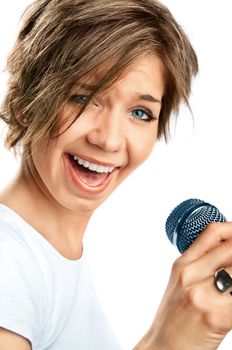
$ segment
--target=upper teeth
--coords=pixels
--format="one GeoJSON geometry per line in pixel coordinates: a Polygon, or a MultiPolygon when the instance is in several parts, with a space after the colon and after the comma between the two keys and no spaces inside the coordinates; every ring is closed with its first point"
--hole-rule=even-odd
{"type": "Polygon", "coordinates": [[[93,163],[90,162],[79,157],[75,155],[73,155],[74,160],[78,162],[78,164],[82,165],[84,167],[89,169],[93,171],[95,171],[99,173],[111,173],[114,169],[115,167],[104,166],[93,163]]]}

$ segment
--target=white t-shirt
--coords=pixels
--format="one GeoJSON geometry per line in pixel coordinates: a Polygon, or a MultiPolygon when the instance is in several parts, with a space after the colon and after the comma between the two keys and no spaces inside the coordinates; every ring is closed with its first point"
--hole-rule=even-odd
{"type": "Polygon", "coordinates": [[[104,313],[100,306],[91,281],[85,256],[75,261],[64,258],[51,246],[47,240],[13,211],[0,203],[0,326],[19,334],[30,340],[33,350],[122,350],[115,337],[104,313]]]}

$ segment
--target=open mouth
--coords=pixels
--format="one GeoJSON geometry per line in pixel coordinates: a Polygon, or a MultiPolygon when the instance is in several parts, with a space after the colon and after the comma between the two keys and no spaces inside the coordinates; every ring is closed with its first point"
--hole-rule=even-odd
{"type": "Polygon", "coordinates": [[[101,191],[105,189],[109,182],[112,174],[116,168],[116,167],[105,166],[93,163],[72,154],[67,154],[67,158],[69,162],[71,175],[72,178],[75,183],[76,184],[83,189],[89,192],[94,191],[101,191]]]}

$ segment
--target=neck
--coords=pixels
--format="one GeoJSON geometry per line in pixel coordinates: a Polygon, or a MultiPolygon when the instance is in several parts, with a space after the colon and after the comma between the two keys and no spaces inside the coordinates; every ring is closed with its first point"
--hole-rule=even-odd
{"type": "Polygon", "coordinates": [[[18,214],[30,225],[49,241],[49,242],[60,254],[69,259],[78,259],[82,253],[82,240],[90,218],[92,214],[92,211],[75,210],[75,211],[65,208],[54,200],[47,192],[46,188],[33,179],[34,178],[28,170],[21,168],[19,173],[0,196],[0,202],[13,210],[18,214]]]}

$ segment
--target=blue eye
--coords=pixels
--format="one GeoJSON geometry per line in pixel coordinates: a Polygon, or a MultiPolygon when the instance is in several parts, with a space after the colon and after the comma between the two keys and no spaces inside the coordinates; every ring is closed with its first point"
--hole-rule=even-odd
{"type": "Polygon", "coordinates": [[[155,119],[156,119],[153,115],[153,114],[150,110],[142,108],[137,108],[135,109],[130,112],[132,116],[136,119],[141,120],[146,122],[150,122],[155,119]]]}
{"type": "Polygon", "coordinates": [[[84,104],[88,102],[89,100],[89,96],[87,95],[83,95],[79,94],[81,95],[71,95],[69,98],[70,101],[76,103],[80,104],[84,104]]]}

